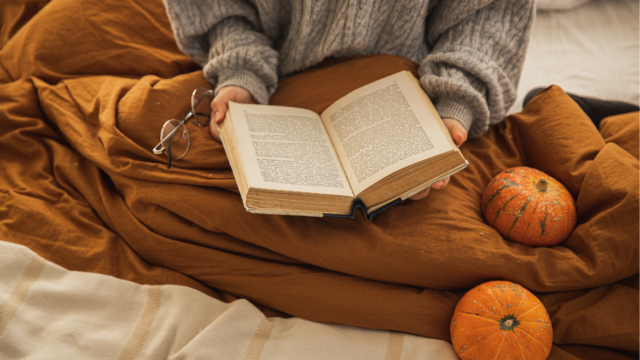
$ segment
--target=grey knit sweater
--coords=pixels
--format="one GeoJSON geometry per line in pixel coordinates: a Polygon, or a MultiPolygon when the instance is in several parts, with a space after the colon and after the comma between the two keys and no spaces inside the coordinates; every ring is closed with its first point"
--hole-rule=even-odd
{"type": "Polygon", "coordinates": [[[507,110],[513,104],[534,16],[534,0],[238,0],[164,0],[167,11],[179,48],[202,66],[207,80],[216,90],[233,84],[247,89],[259,103],[266,104],[277,88],[278,78],[312,66],[329,57],[382,53],[403,56],[420,64],[420,82],[441,116],[460,120],[472,138],[484,134],[489,126],[503,120],[507,110]]]}

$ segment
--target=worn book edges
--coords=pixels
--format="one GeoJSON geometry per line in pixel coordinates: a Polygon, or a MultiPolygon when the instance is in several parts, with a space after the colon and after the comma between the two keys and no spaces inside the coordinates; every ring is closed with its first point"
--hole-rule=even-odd
{"type": "Polygon", "coordinates": [[[251,213],[353,218],[357,208],[361,208],[368,221],[376,214],[466,167],[467,163],[454,142],[431,102],[411,73],[403,71],[359,88],[338,100],[319,115],[309,110],[289,107],[231,103],[225,119],[218,128],[246,209],[251,213]]]}

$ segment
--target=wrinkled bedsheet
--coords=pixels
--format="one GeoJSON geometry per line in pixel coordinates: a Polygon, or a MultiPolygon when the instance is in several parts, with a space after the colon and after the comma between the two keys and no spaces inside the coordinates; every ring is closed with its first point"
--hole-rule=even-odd
{"type": "Polygon", "coordinates": [[[244,360],[315,360],[338,359],[458,360],[451,344],[445,341],[404,333],[375,330],[343,325],[328,325],[297,318],[268,318],[246,300],[239,299],[230,303],[221,302],[189,287],[170,285],[142,285],[100,274],[66,270],[42,258],[24,246],[0,241],[0,359],[83,359],[120,360],[124,359],[177,360],[203,359],[244,360]]]}
{"type": "MultiPolygon", "coordinates": [[[[176,284],[189,286],[221,300],[248,299],[269,316],[295,316],[316,321],[398,331],[449,340],[449,323],[456,303],[466,290],[488,280],[510,280],[528,288],[542,300],[552,319],[555,343],[550,359],[637,359],[638,350],[639,187],[638,150],[638,112],[604,119],[599,132],[577,105],[556,85],[535,97],[521,113],[513,114],[481,138],[468,140],[461,149],[470,166],[454,176],[445,190],[433,190],[426,200],[401,203],[367,222],[360,213],[354,220],[255,215],[245,211],[222,146],[211,139],[207,129],[188,125],[192,146],[187,156],[166,168],[166,157],[152,155],[164,121],[186,115],[194,88],[207,85],[198,66],[177,49],[161,2],[56,0],[43,8],[0,50],[0,239],[26,246],[46,259],[69,269],[107,274],[143,284],[176,284]],[[484,222],[479,204],[485,185],[498,173],[513,166],[534,166],[561,181],[575,198],[579,223],[567,241],[553,248],[534,248],[507,241],[484,222]]],[[[271,104],[304,107],[318,112],[351,90],[401,70],[418,71],[415,63],[389,54],[334,61],[282,80],[271,104]]]]}

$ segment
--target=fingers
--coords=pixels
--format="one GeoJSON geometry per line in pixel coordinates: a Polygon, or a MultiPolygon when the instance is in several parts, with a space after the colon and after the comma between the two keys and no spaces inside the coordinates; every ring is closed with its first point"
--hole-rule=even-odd
{"type": "Polygon", "coordinates": [[[427,197],[431,189],[432,188],[438,190],[440,190],[446,187],[450,180],[450,177],[448,177],[444,179],[435,183],[430,187],[420,192],[415,194],[408,199],[413,200],[421,200],[427,197]]]}
{"type": "Polygon", "coordinates": [[[224,120],[230,100],[238,103],[257,103],[253,97],[248,91],[241,87],[235,86],[227,86],[220,89],[211,104],[212,114],[212,120],[216,123],[220,123],[224,120]]]}
{"type": "Polygon", "coordinates": [[[440,190],[446,187],[450,180],[450,177],[448,177],[444,179],[433,184],[432,187],[433,188],[437,190],[440,190]]]}
{"type": "Polygon", "coordinates": [[[228,104],[230,100],[226,94],[221,92],[214,98],[211,104],[212,114],[212,125],[213,123],[212,129],[217,124],[221,123],[224,119],[227,109],[228,104]]]}
{"type": "Polygon", "coordinates": [[[211,104],[212,114],[212,120],[209,124],[210,130],[211,135],[214,140],[221,142],[219,132],[217,128],[217,124],[220,124],[224,120],[227,109],[229,99],[223,95],[218,94],[214,99],[211,104]]]}
{"type": "Polygon", "coordinates": [[[408,199],[412,200],[421,200],[427,197],[430,191],[431,187],[428,188],[420,192],[415,194],[408,199]]]}
{"type": "Polygon", "coordinates": [[[216,124],[221,124],[226,115],[229,102],[232,101],[240,103],[256,103],[256,101],[248,91],[243,88],[236,86],[226,86],[219,90],[217,94],[211,102],[212,120],[210,123],[210,131],[211,135],[216,141],[221,142],[216,124]]]}
{"type": "Polygon", "coordinates": [[[462,145],[467,139],[467,132],[463,125],[457,120],[449,118],[445,118],[443,121],[449,130],[454,141],[458,146],[462,145]]]}

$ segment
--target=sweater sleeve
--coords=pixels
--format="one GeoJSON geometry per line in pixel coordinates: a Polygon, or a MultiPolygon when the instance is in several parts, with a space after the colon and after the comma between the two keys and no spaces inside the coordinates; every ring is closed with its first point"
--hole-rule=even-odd
{"type": "Polygon", "coordinates": [[[490,126],[503,120],[508,110],[516,99],[518,83],[522,69],[530,31],[535,12],[533,0],[481,0],[475,1],[457,0],[439,2],[430,14],[428,20],[427,39],[430,52],[420,64],[420,82],[430,97],[441,117],[458,119],[469,132],[469,137],[477,137],[483,135],[490,126]]]}
{"type": "Polygon", "coordinates": [[[202,66],[205,78],[214,88],[216,93],[223,87],[232,85],[239,86],[249,91],[260,104],[267,104],[271,95],[275,92],[277,85],[278,53],[272,48],[272,41],[260,31],[260,23],[256,9],[241,0],[164,0],[178,48],[202,66]]]}

